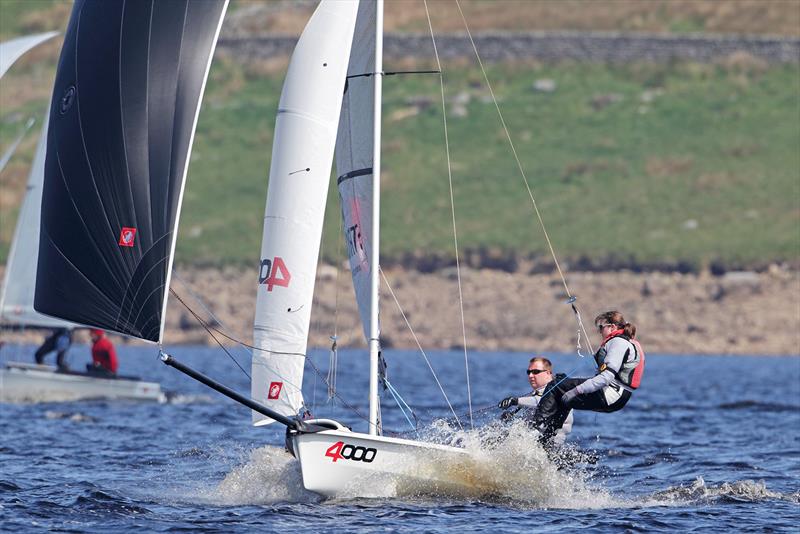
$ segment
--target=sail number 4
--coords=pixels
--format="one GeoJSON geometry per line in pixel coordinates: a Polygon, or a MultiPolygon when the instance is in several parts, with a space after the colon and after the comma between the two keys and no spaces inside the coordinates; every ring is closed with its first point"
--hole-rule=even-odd
{"type": "Polygon", "coordinates": [[[265,284],[267,287],[267,291],[272,291],[274,286],[288,287],[291,279],[291,275],[288,270],[285,263],[281,257],[276,257],[272,260],[266,259],[261,260],[259,272],[259,284],[265,284]]]}
{"type": "Polygon", "coordinates": [[[332,458],[333,463],[341,459],[370,463],[375,459],[377,452],[375,448],[368,448],[360,446],[355,446],[339,441],[327,449],[325,456],[332,458]]]}

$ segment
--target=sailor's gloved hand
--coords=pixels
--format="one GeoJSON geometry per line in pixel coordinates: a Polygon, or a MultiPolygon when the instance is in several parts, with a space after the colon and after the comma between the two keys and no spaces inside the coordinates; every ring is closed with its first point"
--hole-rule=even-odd
{"type": "Polygon", "coordinates": [[[516,410],[512,410],[508,411],[504,411],[500,416],[500,421],[504,423],[507,423],[511,421],[514,417],[516,413],[516,410]]]}
{"type": "Polygon", "coordinates": [[[508,397],[499,402],[498,407],[505,410],[506,409],[510,408],[512,406],[516,406],[518,403],[518,398],[516,397],[508,397]]]}
{"type": "Polygon", "coordinates": [[[568,391],[561,396],[560,402],[566,406],[569,406],[570,404],[575,398],[579,393],[576,387],[568,391]]]}

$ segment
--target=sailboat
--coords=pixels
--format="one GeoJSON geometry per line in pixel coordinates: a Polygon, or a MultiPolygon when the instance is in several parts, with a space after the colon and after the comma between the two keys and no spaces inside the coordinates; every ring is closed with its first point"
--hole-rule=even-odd
{"type": "MultiPolygon", "coordinates": [[[[0,324],[17,328],[68,329],[82,328],[82,324],[41,314],[34,309],[34,295],[40,232],[41,205],[48,131],[48,121],[44,120],[28,179],[26,189],[12,241],[0,298],[0,324]]],[[[0,371],[0,400],[14,402],[37,401],[70,401],[102,398],[144,401],[164,401],[165,397],[158,383],[142,381],[138,377],[128,376],[105,378],[86,373],[60,370],[53,366],[22,362],[8,361],[0,371]]],[[[59,32],[50,32],[0,43],[0,75],[4,74],[15,60],[29,50],[55,36],[59,32]]]]}
{"type": "MultiPolygon", "coordinates": [[[[287,427],[287,447],[299,461],[305,488],[325,496],[344,495],[361,481],[408,484],[422,491],[469,486],[469,476],[463,476],[470,456],[463,448],[383,436],[378,395],[380,338],[378,311],[381,104],[383,0],[347,1],[322,0],[302,33],[288,67],[276,121],[256,296],[250,397],[239,394],[162,353],[162,361],[251,408],[255,426],[278,422],[287,427]],[[338,184],[355,290],[370,351],[369,427],[363,434],[331,419],[302,420],[302,379],[327,191],[335,151],[337,155],[338,184]]],[[[227,1],[126,3],[76,1],[66,36],[51,104],[35,306],[42,313],[161,344],[179,212],[194,131],[205,81],[227,1]],[[170,26],[176,20],[192,22],[191,31],[170,26]],[[75,54],[76,47],[86,51],[84,57],[75,54]]]]}

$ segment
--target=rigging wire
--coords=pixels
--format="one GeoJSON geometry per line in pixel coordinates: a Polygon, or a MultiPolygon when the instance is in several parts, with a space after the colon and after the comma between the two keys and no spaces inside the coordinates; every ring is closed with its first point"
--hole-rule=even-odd
{"type": "Polygon", "coordinates": [[[471,384],[470,380],[466,330],[465,324],[462,283],[457,232],[456,217],[453,191],[452,170],[447,122],[446,106],[443,75],[440,60],[427,4],[427,0],[424,0],[424,4],[439,75],[444,129],[444,138],[446,151],[449,191],[454,243],[458,291],[460,316],[464,354],[469,412],[470,428],[474,428],[474,421],[472,411],[471,384]]]}
{"type": "Polygon", "coordinates": [[[388,380],[384,378],[384,384],[394,399],[409,424],[414,432],[419,438],[418,425],[418,419],[412,408],[407,403],[398,392],[391,384],[388,380]],[[409,412],[414,419],[413,423],[408,414],[409,412]]]}
{"type": "Polygon", "coordinates": [[[486,84],[491,96],[514,158],[530,198],[532,205],[541,227],[556,268],[560,277],[566,293],[570,300],[567,303],[571,304],[580,328],[591,350],[593,351],[591,342],[582,321],[573,296],[570,291],[564,274],[561,268],[553,246],[537,204],[531,187],[515,147],[509,130],[507,126],[480,56],[460,4],[459,0],[455,0],[468,37],[483,75],[486,84]]]}
{"type": "MultiPolygon", "coordinates": [[[[206,322],[178,295],[176,291],[170,288],[170,293],[191,313],[201,326],[203,326],[211,337],[245,375],[248,379],[252,380],[249,374],[241,365],[238,361],[211,332],[209,328],[214,328],[206,322]]],[[[212,318],[220,324],[218,320],[211,314],[212,318]]],[[[230,337],[220,332],[219,333],[230,339],[230,337]]]]}
{"type": "Polygon", "coordinates": [[[451,412],[458,423],[459,427],[463,430],[463,426],[460,421],[440,381],[429,360],[416,335],[389,282],[383,270],[379,268],[379,272],[380,272],[384,281],[400,312],[402,317],[406,324],[418,348],[430,370],[451,412]]]}
{"type": "MultiPolygon", "coordinates": [[[[338,351],[337,344],[338,338],[339,284],[341,268],[336,264],[335,294],[334,309],[334,331],[333,336],[329,336],[332,342],[330,352],[327,382],[328,388],[327,393],[329,402],[335,400],[336,392],[336,384],[338,365],[338,351]]],[[[338,235],[343,236],[343,218],[338,216],[338,235]]],[[[343,255],[344,243],[340,238],[338,250],[340,259],[343,255]]]]}
{"type": "MultiPolygon", "coordinates": [[[[203,320],[174,290],[170,289],[171,294],[194,316],[197,321],[207,332],[227,355],[232,358],[237,365],[249,378],[249,374],[246,372],[214,334],[215,333],[243,347],[254,350],[264,350],[246,343],[229,335],[203,320]]],[[[293,352],[284,352],[271,350],[275,354],[294,356],[302,356],[315,372],[318,377],[327,385],[327,381],[324,375],[314,363],[312,359],[308,358],[306,354],[293,352]]],[[[341,404],[353,412],[356,416],[370,424],[369,418],[363,414],[351,404],[344,399],[336,392],[335,395],[341,404]]],[[[290,383],[294,388],[296,386],[290,383]]]]}

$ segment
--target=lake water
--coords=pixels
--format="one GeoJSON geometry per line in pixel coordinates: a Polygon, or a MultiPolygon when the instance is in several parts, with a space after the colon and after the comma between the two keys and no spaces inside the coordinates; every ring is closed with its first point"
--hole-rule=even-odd
{"type": "MultiPolygon", "coordinates": [[[[496,531],[509,532],[592,530],[597,531],[795,531],[800,522],[800,357],[688,356],[649,355],[643,385],[623,411],[613,414],[576,413],[571,443],[598,456],[599,462],[559,470],[549,463],[532,434],[516,428],[507,441],[491,451],[474,451],[498,489],[495,494],[468,497],[400,495],[363,499],[324,501],[303,489],[298,464],[284,451],[282,427],[251,428],[249,411],[157,361],[157,351],[150,348],[120,346],[121,372],[158,381],[175,395],[168,404],[89,402],[0,405],[0,532],[55,531],[82,532],[167,531],[247,532],[262,531],[496,531]]],[[[506,395],[526,393],[527,353],[475,353],[470,355],[473,403],[478,426],[495,419],[500,411],[491,407],[506,395]]],[[[388,350],[389,379],[425,425],[449,413],[422,357],[416,352],[388,350]]],[[[240,391],[249,391],[249,380],[220,349],[177,346],[169,351],[178,359],[240,391]]],[[[366,354],[360,350],[339,352],[339,396],[366,414],[366,354]]],[[[463,353],[443,351],[428,355],[459,416],[468,412],[463,353]]],[[[306,373],[306,400],[317,416],[330,416],[365,432],[365,422],[341,405],[327,404],[325,385],[313,370],[306,373]]],[[[574,355],[551,355],[557,370],[585,377],[593,371],[589,362],[574,355]]],[[[385,429],[405,433],[411,428],[391,397],[383,398],[385,429]]],[[[4,347],[2,359],[32,359],[33,347],[4,347]]],[[[75,368],[89,360],[87,346],[73,346],[70,359],[75,368]]],[[[323,374],[328,368],[328,350],[312,351],[312,359],[323,374]]],[[[379,496],[385,488],[363,488],[379,496]]]]}

